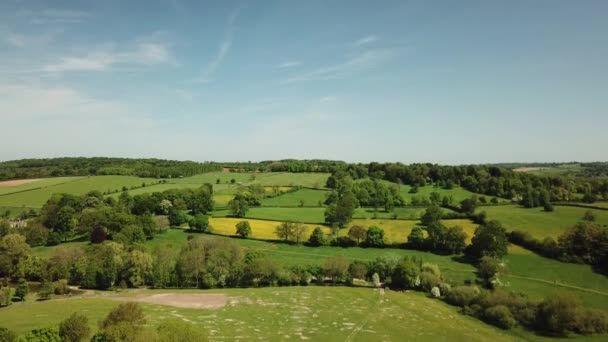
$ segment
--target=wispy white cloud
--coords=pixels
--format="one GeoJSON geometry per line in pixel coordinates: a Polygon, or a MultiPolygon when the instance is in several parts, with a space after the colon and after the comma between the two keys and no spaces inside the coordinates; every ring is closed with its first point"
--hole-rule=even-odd
{"type": "Polygon", "coordinates": [[[26,42],[25,37],[22,35],[14,33],[9,33],[4,37],[4,41],[8,44],[14,47],[21,47],[25,46],[26,42]]]}
{"type": "Polygon", "coordinates": [[[282,68],[288,68],[295,67],[301,65],[301,62],[297,61],[287,61],[282,63],[277,67],[282,68]]]}
{"type": "Polygon", "coordinates": [[[24,19],[31,24],[39,25],[52,24],[72,24],[81,23],[92,16],[88,13],[83,11],[73,10],[67,10],[47,9],[42,11],[23,10],[16,13],[16,16],[24,19]]]}
{"type": "Polygon", "coordinates": [[[220,42],[217,52],[208,64],[204,66],[199,76],[192,80],[193,83],[205,83],[210,82],[212,76],[221,65],[231,48],[233,43],[235,27],[235,23],[243,7],[238,7],[229,14],[225,31],[222,39],[220,42]]]}
{"type": "Polygon", "coordinates": [[[351,76],[353,75],[378,66],[389,61],[395,54],[395,50],[391,49],[377,49],[373,50],[367,50],[357,56],[342,63],[318,68],[314,70],[292,75],[292,76],[282,81],[281,84],[287,84],[311,81],[337,79],[351,76]]]}
{"type": "Polygon", "coordinates": [[[146,65],[146,66],[159,64],[172,63],[173,60],[172,55],[168,47],[159,43],[138,43],[129,48],[117,51],[116,50],[107,48],[92,52],[82,56],[68,56],[64,57],[58,62],[48,64],[42,68],[46,72],[57,73],[75,71],[102,71],[110,69],[112,66],[120,64],[127,65],[146,65]]]}
{"type": "Polygon", "coordinates": [[[370,35],[361,38],[356,41],[355,41],[354,45],[357,46],[365,45],[371,43],[372,43],[378,40],[378,37],[374,35],[370,35]]]}

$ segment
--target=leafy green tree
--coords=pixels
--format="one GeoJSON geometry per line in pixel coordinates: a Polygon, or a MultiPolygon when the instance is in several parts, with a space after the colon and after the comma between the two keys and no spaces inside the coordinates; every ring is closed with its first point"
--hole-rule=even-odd
{"type": "Polygon", "coordinates": [[[442,249],[450,254],[459,254],[465,250],[466,246],[466,240],[468,236],[460,226],[452,226],[447,229],[444,236],[444,240],[443,244],[442,249]]]}
{"type": "Polygon", "coordinates": [[[175,263],[175,254],[172,248],[168,246],[161,245],[155,249],[153,253],[152,276],[152,283],[155,288],[163,288],[168,287],[171,283],[176,264],[175,263]]]}
{"type": "Polygon", "coordinates": [[[159,232],[159,227],[158,223],[153,215],[149,212],[145,212],[145,213],[137,217],[137,224],[142,227],[143,231],[147,239],[152,239],[155,234],[159,232]]]}
{"type": "Polygon", "coordinates": [[[355,241],[357,245],[366,238],[367,230],[363,227],[358,225],[354,225],[349,229],[348,234],[349,238],[350,238],[355,241]]]}
{"type": "Polygon", "coordinates": [[[411,248],[416,249],[423,249],[425,245],[424,233],[423,229],[419,226],[415,226],[411,231],[409,235],[408,236],[408,244],[411,248]]]}
{"type": "Polygon", "coordinates": [[[26,296],[29,292],[29,287],[28,283],[24,278],[20,278],[17,285],[15,292],[15,296],[21,301],[24,301],[26,296]]]}
{"type": "Polygon", "coordinates": [[[88,324],[88,318],[82,314],[78,313],[74,313],[59,323],[59,335],[64,342],[77,342],[86,341],[89,336],[91,332],[90,328],[88,324]]]}
{"type": "Polygon", "coordinates": [[[16,342],[18,337],[18,335],[14,332],[6,328],[2,327],[0,327],[0,342],[16,342]]]}
{"type": "Polygon", "coordinates": [[[236,224],[236,235],[237,235],[243,238],[248,238],[251,234],[252,231],[251,228],[249,221],[244,220],[236,224]]]}
{"type": "Polygon", "coordinates": [[[379,227],[375,226],[372,226],[367,230],[366,235],[364,242],[365,245],[369,247],[384,247],[384,230],[379,227]]]}
{"type": "Polygon", "coordinates": [[[174,207],[169,210],[168,219],[170,225],[174,227],[178,227],[187,222],[186,218],[186,214],[182,211],[174,207]]]}
{"type": "Polygon", "coordinates": [[[30,254],[30,247],[26,242],[26,238],[19,234],[9,234],[0,239],[0,276],[7,276],[13,279],[23,276],[25,264],[30,254]]]}
{"type": "Polygon", "coordinates": [[[587,210],[582,218],[583,221],[590,222],[595,222],[597,218],[597,216],[593,211],[589,210],[587,210]]]}
{"type": "Polygon", "coordinates": [[[342,256],[331,256],[326,259],[323,265],[323,274],[331,279],[334,284],[340,281],[343,281],[345,276],[347,275],[349,264],[346,259],[342,256]]]}
{"type": "Polygon", "coordinates": [[[275,233],[278,237],[286,242],[288,242],[293,235],[295,227],[295,224],[291,222],[283,222],[275,228],[275,233]]]}
{"type": "Polygon", "coordinates": [[[391,281],[391,288],[404,289],[413,288],[418,286],[417,281],[418,277],[420,273],[420,265],[415,261],[405,257],[397,263],[392,274],[391,281]]]}
{"type": "Polygon", "coordinates": [[[235,217],[245,217],[246,214],[249,208],[249,203],[246,195],[240,192],[235,195],[235,197],[229,201],[228,205],[231,215],[235,217]]]}
{"type": "Polygon", "coordinates": [[[72,235],[76,226],[75,211],[72,207],[68,206],[63,206],[57,214],[56,226],[54,227],[54,231],[60,234],[65,242],[72,236],[72,235]]]}
{"type": "Polygon", "coordinates": [[[326,241],[324,234],[321,228],[319,227],[315,227],[312,233],[309,238],[308,243],[308,245],[316,247],[319,246],[325,245],[326,241]]]}
{"type": "Polygon", "coordinates": [[[493,288],[495,280],[499,273],[503,273],[502,272],[504,268],[501,260],[494,257],[484,256],[479,259],[477,266],[477,274],[482,280],[485,286],[489,288],[493,288]]]}
{"type": "Polygon", "coordinates": [[[50,328],[46,328],[34,329],[24,336],[22,340],[29,342],[62,342],[61,338],[59,335],[57,328],[54,327],[50,328]]]}
{"type": "Polygon", "coordinates": [[[159,341],[168,342],[192,342],[190,341],[204,342],[208,341],[206,334],[200,327],[196,327],[189,323],[175,318],[169,318],[162,321],[157,330],[159,341]]]}
{"type": "Polygon", "coordinates": [[[441,204],[442,198],[441,200],[441,196],[438,192],[434,191],[430,193],[429,198],[432,204],[438,206],[441,204]]]}
{"type": "Polygon", "coordinates": [[[146,252],[134,249],[127,256],[125,267],[126,271],[124,276],[128,281],[130,285],[136,287],[145,285],[149,283],[152,276],[153,262],[152,256],[146,252]]]}
{"type": "Polygon", "coordinates": [[[209,223],[208,216],[203,214],[197,214],[189,220],[189,225],[190,229],[191,229],[198,232],[207,232],[209,227],[209,223]]]}
{"type": "Polygon", "coordinates": [[[472,215],[477,207],[477,196],[475,195],[474,194],[471,198],[463,200],[460,204],[460,208],[462,212],[468,215],[472,215]]]}
{"type": "Polygon", "coordinates": [[[53,284],[50,282],[43,282],[40,287],[38,291],[38,296],[40,300],[47,300],[51,297],[55,290],[53,284]]]}
{"type": "Polygon", "coordinates": [[[480,258],[483,256],[490,256],[492,257],[501,258],[507,255],[508,240],[506,235],[506,231],[502,225],[497,221],[491,221],[483,225],[480,225],[476,230],[471,242],[471,244],[468,250],[469,254],[476,258],[480,258]]]}
{"type": "Polygon", "coordinates": [[[428,207],[423,215],[422,214],[421,221],[422,225],[427,226],[440,222],[441,219],[443,215],[443,212],[440,207],[436,205],[433,205],[428,207]]]}
{"type": "Polygon", "coordinates": [[[137,303],[133,302],[121,303],[109,313],[104,320],[100,322],[100,327],[102,338],[105,338],[105,341],[120,341],[133,342],[137,340],[139,334],[143,331],[144,325],[146,322],[142,307],[137,303]]]}

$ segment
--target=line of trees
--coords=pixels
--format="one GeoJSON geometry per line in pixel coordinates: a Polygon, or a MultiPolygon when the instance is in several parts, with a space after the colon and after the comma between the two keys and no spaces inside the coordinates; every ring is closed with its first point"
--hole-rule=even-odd
{"type": "Polygon", "coordinates": [[[201,163],[190,161],[181,161],[154,159],[137,159],[97,157],[91,158],[78,157],[70,158],[28,159],[0,162],[0,180],[70,176],[105,175],[130,175],[142,177],[163,178],[174,178],[190,176],[201,173],[221,170],[222,166],[217,163],[201,163]]]}

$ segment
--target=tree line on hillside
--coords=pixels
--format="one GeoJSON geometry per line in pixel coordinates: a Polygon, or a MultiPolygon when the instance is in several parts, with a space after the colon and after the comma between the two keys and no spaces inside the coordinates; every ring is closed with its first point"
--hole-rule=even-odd
{"type": "Polygon", "coordinates": [[[172,178],[185,177],[207,172],[221,170],[221,165],[216,163],[201,163],[190,161],[178,161],[155,159],[138,159],[97,157],[91,158],[77,157],[70,158],[28,159],[0,162],[0,181],[14,179],[39,178],[67,176],[112,175],[125,175],[156,178],[172,178]]]}

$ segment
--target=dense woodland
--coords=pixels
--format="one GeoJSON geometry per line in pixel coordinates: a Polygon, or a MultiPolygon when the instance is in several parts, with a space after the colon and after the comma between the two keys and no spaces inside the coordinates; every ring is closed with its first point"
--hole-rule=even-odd
{"type": "Polygon", "coordinates": [[[105,175],[131,175],[140,177],[167,178],[185,177],[205,172],[221,170],[221,166],[213,163],[201,163],[189,161],[176,161],[156,159],[143,159],[109,158],[102,157],[88,158],[71,158],[29,159],[0,162],[0,180],[53,177],[70,176],[105,175]]]}

